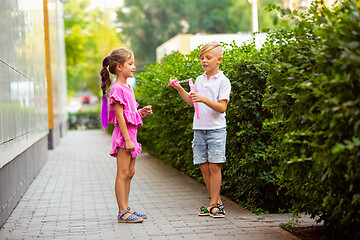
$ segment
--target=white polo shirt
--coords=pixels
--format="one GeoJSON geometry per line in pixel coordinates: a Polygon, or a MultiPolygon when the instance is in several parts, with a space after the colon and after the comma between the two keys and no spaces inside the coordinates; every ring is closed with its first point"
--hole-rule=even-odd
{"type": "MultiPolygon", "coordinates": [[[[195,91],[201,95],[213,101],[218,102],[221,100],[227,100],[229,101],[231,89],[231,85],[229,80],[221,71],[215,75],[210,77],[208,81],[207,77],[206,72],[203,74],[197,77],[195,83],[194,82],[195,91]]],[[[218,129],[226,127],[225,113],[220,113],[212,109],[203,103],[198,102],[199,114],[200,118],[198,120],[194,111],[193,129],[202,130],[218,129]]]]}

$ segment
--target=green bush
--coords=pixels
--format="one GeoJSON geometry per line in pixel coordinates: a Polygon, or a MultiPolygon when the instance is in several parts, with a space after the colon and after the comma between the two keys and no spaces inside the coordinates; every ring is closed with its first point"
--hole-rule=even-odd
{"type": "Polygon", "coordinates": [[[289,15],[295,22],[295,26],[284,25],[271,34],[267,45],[263,50],[263,57],[268,65],[269,73],[265,104],[273,114],[273,118],[266,125],[272,132],[277,144],[268,149],[270,154],[278,158],[279,166],[275,168],[280,188],[285,188],[292,201],[292,205],[300,212],[304,212],[319,217],[332,232],[342,232],[345,236],[359,238],[360,214],[360,98],[360,19],[359,2],[347,1],[332,11],[327,8],[314,5],[308,13],[299,16],[289,15]]]}
{"type": "Polygon", "coordinates": [[[249,208],[264,208],[272,212],[277,211],[279,207],[286,207],[286,199],[282,193],[278,195],[275,180],[275,176],[272,167],[277,165],[270,156],[267,156],[267,150],[273,143],[269,130],[263,128],[263,122],[272,117],[271,113],[262,107],[263,95],[266,89],[266,82],[268,71],[262,64],[261,60],[258,57],[260,53],[253,44],[241,46],[240,48],[232,44],[225,54],[223,66],[225,73],[231,81],[232,88],[232,92],[227,110],[227,128],[228,132],[227,145],[227,162],[223,168],[223,193],[239,203],[244,201],[249,208]]]}
{"type": "MultiPolygon", "coordinates": [[[[261,68],[258,60],[249,60],[257,51],[253,44],[241,46],[232,45],[224,45],[225,50],[223,62],[221,67],[232,83],[232,92],[227,111],[228,130],[227,147],[227,163],[223,165],[223,182],[222,193],[230,197],[237,202],[245,202],[252,207],[260,207],[275,211],[284,204],[276,194],[277,189],[274,180],[273,164],[269,158],[265,158],[267,146],[272,143],[269,131],[262,128],[263,121],[272,115],[262,107],[262,95],[265,90],[267,71],[261,68]]],[[[198,166],[194,166],[192,162],[192,153],[191,142],[193,137],[192,122],[194,111],[192,107],[187,105],[173,88],[167,86],[169,79],[175,77],[179,79],[194,78],[203,73],[198,57],[199,49],[195,49],[190,55],[184,56],[178,53],[168,56],[165,62],[148,66],[145,73],[139,74],[139,86],[136,93],[137,99],[141,105],[152,104],[154,115],[144,119],[144,125],[139,132],[139,138],[148,152],[158,157],[166,163],[173,166],[198,180],[202,181],[201,173],[198,166]]],[[[188,90],[188,86],[185,82],[183,86],[188,90]]]]}
{"type": "MultiPolygon", "coordinates": [[[[192,126],[193,108],[187,105],[181,98],[173,88],[167,86],[169,79],[176,77],[179,79],[184,79],[197,76],[202,72],[195,60],[197,56],[196,50],[192,54],[185,56],[177,53],[166,57],[167,61],[160,64],[156,64],[147,66],[147,71],[138,76],[138,87],[136,90],[136,97],[141,107],[151,103],[154,115],[144,118],[144,125],[139,130],[139,140],[148,152],[160,158],[162,161],[183,171],[194,178],[199,179],[201,175],[198,169],[193,167],[191,146],[192,136],[192,126]]],[[[189,90],[185,83],[184,87],[189,90]]]]}
{"type": "Polygon", "coordinates": [[[74,113],[69,113],[69,128],[72,129],[86,128],[87,129],[97,129],[101,128],[101,123],[99,120],[99,112],[98,108],[93,110],[85,111],[81,111],[74,113]]]}
{"type": "MultiPolygon", "coordinates": [[[[331,10],[315,3],[308,13],[286,12],[271,4],[268,9],[276,9],[285,17],[279,20],[279,28],[269,33],[266,44],[258,50],[251,44],[242,46],[224,45],[225,51],[222,68],[231,81],[232,91],[227,111],[228,136],[227,143],[227,163],[223,165],[223,182],[222,193],[251,208],[258,207],[272,211],[280,207],[293,208],[294,211],[307,213],[323,222],[332,233],[341,232],[345,238],[360,238],[360,90],[360,20],[359,1],[347,1],[331,10]]],[[[175,77],[179,79],[194,78],[203,72],[198,59],[199,48],[186,56],[176,53],[167,57],[165,62],[149,65],[144,73],[139,75],[139,86],[135,92],[140,105],[152,104],[154,115],[144,119],[144,125],[139,131],[139,138],[148,152],[196,179],[202,181],[201,174],[197,166],[193,166],[191,144],[193,132],[192,128],[193,108],[185,103],[173,88],[167,86],[168,80],[175,77]]],[[[187,90],[187,84],[183,84],[187,90]]]]}

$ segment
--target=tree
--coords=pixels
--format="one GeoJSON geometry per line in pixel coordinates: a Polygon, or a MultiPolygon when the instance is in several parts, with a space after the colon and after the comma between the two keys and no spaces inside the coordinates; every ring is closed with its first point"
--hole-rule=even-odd
{"type": "Polygon", "coordinates": [[[69,32],[65,37],[67,67],[68,87],[68,91],[70,95],[74,95],[78,91],[84,89],[89,89],[97,96],[99,92],[99,72],[101,69],[101,63],[103,58],[109,54],[112,49],[120,47],[124,45],[114,27],[110,26],[110,11],[105,11],[103,12],[97,8],[87,11],[87,8],[90,4],[90,0],[70,0],[68,3],[64,4],[64,14],[69,16],[69,18],[65,19],[65,30],[69,32]]]}
{"type": "Polygon", "coordinates": [[[176,35],[180,33],[193,33],[202,32],[209,33],[230,32],[229,25],[230,20],[227,15],[226,11],[221,9],[229,8],[231,4],[231,0],[225,0],[220,2],[216,0],[200,0],[194,1],[186,0],[182,1],[172,0],[125,0],[125,8],[118,10],[118,21],[121,27],[123,36],[129,41],[137,59],[140,59],[139,68],[155,61],[155,48],[176,35]]]}
{"type": "MultiPolygon", "coordinates": [[[[252,23],[251,22],[251,6],[247,0],[243,0],[239,1],[237,0],[233,0],[231,8],[229,8],[228,12],[230,16],[232,25],[231,28],[234,32],[250,32],[252,23]]],[[[264,8],[270,4],[281,5],[283,0],[257,0],[258,10],[258,17],[259,31],[262,28],[274,28],[275,26],[274,20],[276,19],[276,13],[270,13],[264,8]]]]}
{"type": "MultiPolygon", "coordinates": [[[[225,0],[221,1],[215,0],[186,0],[182,1],[172,0],[125,0],[125,6],[117,12],[118,19],[117,20],[121,28],[121,35],[128,41],[138,60],[139,70],[143,70],[143,66],[155,62],[156,56],[155,48],[180,33],[187,33],[191,34],[202,33],[235,33],[240,31],[251,32],[251,7],[247,0],[225,0]]],[[[265,6],[270,3],[281,3],[281,0],[258,0],[259,12],[259,27],[272,27],[271,14],[264,10],[265,6]]]]}

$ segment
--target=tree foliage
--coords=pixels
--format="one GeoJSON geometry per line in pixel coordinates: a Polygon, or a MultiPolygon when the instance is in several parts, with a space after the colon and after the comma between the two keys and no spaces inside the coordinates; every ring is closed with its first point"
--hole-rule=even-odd
{"type": "Polygon", "coordinates": [[[68,87],[69,94],[74,94],[78,91],[84,89],[89,89],[96,95],[98,95],[99,83],[99,72],[101,68],[102,59],[109,54],[112,49],[124,46],[118,34],[113,26],[110,26],[111,20],[107,11],[102,12],[97,8],[91,10],[87,10],[90,4],[90,0],[70,0],[69,2],[64,4],[64,14],[70,17],[65,19],[65,30],[69,34],[66,34],[65,39],[66,52],[68,87]]]}
{"type": "MultiPolygon", "coordinates": [[[[125,6],[118,11],[118,20],[121,30],[121,34],[128,41],[138,60],[139,69],[142,70],[144,65],[151,64],[155,62],[156,47],[178,34],[183,33],[195,34],[198,33],[235,33],[241,31],[251,32],[251,6],[247,0],[225,0],[221,1],[215,0],[186,0],[182,1],[172,0],[125,0],[125,6]]],[[[279,3],[282,1],[259,0],[259,27],[272,27],[273,24],[270,17],[276,14],[271,14],[263,9],[269,3],[279,3]]]]}
{"type": "MultiPolygon", "coordinates": [[[[227,11],[229,15],[230,19],[231,28],[232,32],[251,32],[252,26],[252,21],[251,23],[252,17],[251,6],[247,0],[233,0],[231,7],[227,11]]],[[[281,0],[257,0],[258,10],[258,24],[259,30],[263,28],[274,28],[276,24],[274,23],[278,17],[275,13],[271,13],[264,8],[269,4],[274,4],[278,5],[284,2],[281,0]]]]}

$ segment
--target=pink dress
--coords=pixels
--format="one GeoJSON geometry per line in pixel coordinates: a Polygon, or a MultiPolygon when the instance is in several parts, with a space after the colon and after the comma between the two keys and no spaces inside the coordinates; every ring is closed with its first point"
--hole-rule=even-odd
{"type": "Polygon", "coordinates": [[[127,87],[120,83],[114,82],[110,92],[110,101],[109,118],[108,122],[115,125],[112,136],[112,149],[110,155],[117,158],[118,147],[126,149],[126,145],[125,140],[122,134],[119,126],[117,122],[115,110],[115,103],[118,102],[124,106],[124,117],[127,124],[127,128],[131,139],[135,146],[135,151],[131,153],[132,158],[137,157],[141,151],[141,145],[137,141],[137,128],[142,126],[143,122],[141,117],[137,111],[138,103],[136,102],[133,90],[130,85],[127,87]]]}

